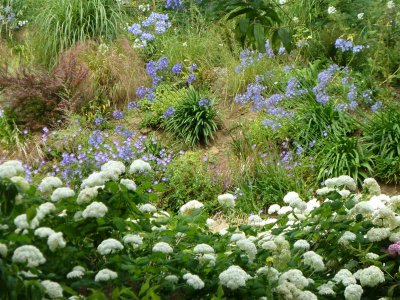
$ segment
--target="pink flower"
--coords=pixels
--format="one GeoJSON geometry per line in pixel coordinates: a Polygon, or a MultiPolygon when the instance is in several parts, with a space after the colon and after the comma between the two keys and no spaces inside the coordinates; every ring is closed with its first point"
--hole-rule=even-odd
{"type": "Polygon", "coordinates": [[[389,254],[393,255],[400,254],[400,241],[396,243],[389,246],[387,250],[389,254]]]}

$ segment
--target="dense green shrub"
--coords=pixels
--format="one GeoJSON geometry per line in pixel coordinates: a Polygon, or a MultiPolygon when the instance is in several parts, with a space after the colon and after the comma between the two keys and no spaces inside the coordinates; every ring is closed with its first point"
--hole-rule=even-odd
{"type": "Polygon", "coordinates": [[[188,152],[178,158],[167,167],[166,176],[169,180],[170,183],[163,195],[162,200],[162,206],[175,211],[186,202],[187,198],[203,201],[214,205],[219,192],[221,192],[221,186],[220,179],[210,170],[210,163],[208,163],[203,159],[202,155],[196,152],[188,152]]]}
{"type": "Polygon", "coordinates": [[[202,97],[199,91],[197,91],[192,87],[190,87],[187,92],[184,98],[175,108],[175,112],[171,117],[167,117],[165,121],[165,129],[173,133],[176,137],[181,139],[188,145],[192,147],[196,146],[198,144],[206,144],[214,138],[214,132],[218,129],[217,114],[214,102],[207,98],[202,97]]]}

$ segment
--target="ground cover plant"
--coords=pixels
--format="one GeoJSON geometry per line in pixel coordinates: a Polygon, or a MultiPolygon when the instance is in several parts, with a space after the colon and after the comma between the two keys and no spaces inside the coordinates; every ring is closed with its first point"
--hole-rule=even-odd
{"type": "Polygon", "coordinates": [[[84,1],[3,0],[0,4],[0,251],[0,299],[9,299],[361,299],[396,299],[400,298],[399,133],[399,44],[400,2],[384,0],[324,1],[260,0],[221,1],[213,0],[93,0],[84,1]]]}

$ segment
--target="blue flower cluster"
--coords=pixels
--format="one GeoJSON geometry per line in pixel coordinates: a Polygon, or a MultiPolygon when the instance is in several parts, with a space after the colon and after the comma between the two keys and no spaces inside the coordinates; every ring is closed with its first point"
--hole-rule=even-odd
{"type": "MultiPolygon", "coordinates": [[[[136,91],[136,95],[141,99],[147,97],[148,100],[152,102],[156,100],[155,92],[157,85],[161,83],[163,79],[167,76],[169,72],[174,76],[177,76],[183,73],[184,69],[183,65],[179,63],[175,64],[170,70],[169,65],[169,61],[167,57],[162,57],[157,61],[149,61],[146,65],[146,71],[149,76],[152,80],[152,86],[149,88],[143,86],[139,87],[136,91]]],[[[186,79],[187,84],[192,84],[196,80],[196,76],[194,73],[198,68],[196,64],[191,64],[188,69],[189,70],[189,74],[186,79]]]]}
{"type": "Polygon", "coordinates": [[[182,0],[166,0],[165,8],[166,7],[168,9],[181,9],[183,8],[183,4],[182,0]]]}
{"type": "Polygon", "coordinates": [[[212,104],[210,100],[210,99],[207,98],[203,98],[198,101],[198,106],[200,107],[207,108],[212,104]]]}
{"type": "Polygon", "coordinates": [[[163,34],[167,29],[171,27],[171,23],[169,22],[169,18],[167,14],[163,14],[152,12],[148,18],[144,20],[141,24],[135,23],[128,27],[128,31],[132,34],[138,38],[135,41],[135,47],[146,47],[148,42],[155,40],[155,34],[158,35],[163,34]]]}
{"type": "Polygon", "coordinates": [[[338,38],[335,42],[335,48],[340,50],[343,52],[350,51],[354,53],[358,53],[362,51],[364,49],[369,47],[367,46],[359,45],[355,45],[352,41],[343,39],[342,38],[338,38]]]}
{"type": "Polygon", "coordinates": [[[173,117],[176,111],[174,107],[173,108],[172,106],[168,108],[165,112],[163,116],[164,119],[167,119],[173,117]]]}
{"type": "MultiPolygon", "coordinates": [[[[255,65],[265,57],[269,58],[273,58],[276,56],[273,51],[270,45],[270,41],[268,39],[265,44],[266,53],[263,53],[248,49],[241,51],[240,56],[240,63],[239,65],[235,67],[235,73],[239,73],[243,72],[246,68],[250,66],[255,65]]],[[[278,52],[278,55],[282,55],[286,53],[286,52],[285,48],[281,47],[278,52]]]]}
{"type": "Polygon", "coordinates": [[[316,98],[316,101],[324,106],[330,99],[326,89],[328,84],[332,80],[333,76],[340,68],[336,65],[334,64],[329,67],[325,70],[319,73],[317,78],[318,84],[313,88],[313,92],[316,98]]]}

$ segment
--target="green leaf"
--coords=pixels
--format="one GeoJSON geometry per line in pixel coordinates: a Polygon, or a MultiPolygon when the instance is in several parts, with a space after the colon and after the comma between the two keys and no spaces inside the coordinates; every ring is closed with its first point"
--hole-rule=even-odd
{"type": "Polygon", "coordinates": [[[283,28],[279,28],[278,31],[277,31],[281,41],[287,52],[290,53],[293,48],[292,43],[291,36],[289,32],[285,29],[283,28]]]}
{"type": "Polygon", "coordinates": [[[264,28],[260,23],[256,23],[255,25],[254,23],[254,36],[256,43],[257,49],[262,52],[265,52],[265,42],[266,38],[265,37],[264,28]]]}

